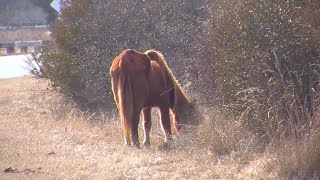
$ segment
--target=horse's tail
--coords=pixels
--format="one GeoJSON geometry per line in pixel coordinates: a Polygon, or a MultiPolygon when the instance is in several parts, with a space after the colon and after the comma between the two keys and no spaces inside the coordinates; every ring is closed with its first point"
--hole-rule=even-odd
{"type": "Polygon", "coordinates": [[[133,104],[132,89],[130,75],[127,69],[124,64],[123,69],[120,74],[118,86],[119,107],[121,122],[123,129],[126,142],[126,143],[130,144],[130,143],[131,123],[133,114],[133,104]]]}

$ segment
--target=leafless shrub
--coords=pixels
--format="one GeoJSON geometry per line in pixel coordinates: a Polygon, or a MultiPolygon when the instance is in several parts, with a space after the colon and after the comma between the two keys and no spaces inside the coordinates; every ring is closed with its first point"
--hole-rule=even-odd
{"type": "Polygon", "coordinates": [[[308,130],[307,126],[311,123],[314,109],[318,107],[318,95],[317,91],[319,82],[318,74],[320,70],[319,65],[318,43],[310,41],[318,31],[310,27],[317,27],[315,21],[319,21],[309,16],[304,12],[315,13],[313,6],[320,6],[314,1],[302,3],[295,1],[288,0],[280,2],[232,1],[228,2],[220,1],[215,2],[209,11],[209,20],[206,26],[208,35],[211,39],[207,43],[212,47],[211,51],[214,55],[212,59],[215,73],[214,83],[219,84],[220,90],[220,101],[230,108],[239,116],[245,126],[262,136],[267,136],[269,140],[293,133],[298,137],[308,130]],[[314,32],[309,34],[304,33],[307,31],[314,32]]]}
{"type": "Polygon", "coordinates": [[[184,62],[190,54],[188,50],[194,40],[194,33],[198,28],[198,22],[194,20],[185,7],[184,1],[137,1],[121,0],[101,1],[95,0],[91,1],[83,0],[68,1],[68,5],[63,8],[62,15],[52,26],[52,32],[53,42],[43,53],[43,60],[42,65],[46,72],[45,74],[65,91],[76,99],[83,105],[92,106],[96,104],[103,104],[107,102],[112,102],[109,79],[109,70],[110,64],[114,57],[125,48],[133,48],[143,52],[148,49],[156,49],[163,52],[168,61],[169,66],[173,68],[178,79],[183,79],[182,75],[186,70],[180,63],[191,66],[192,61],[184,62]],[[178,64],[173,67],[172,64],[178,64]]]}

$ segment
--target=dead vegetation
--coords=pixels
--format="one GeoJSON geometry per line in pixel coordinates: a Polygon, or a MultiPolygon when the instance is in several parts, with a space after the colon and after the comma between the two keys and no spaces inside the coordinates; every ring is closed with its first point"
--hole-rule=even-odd
{"type": "Polygon", "coordinates": [[[0,146],[1,172],[1,179],[50,179],[54,178],[61,179],[69,178],[74,179],[222,179],[236,179],[240,178],[253,179],[260,177],[273,177],[273,173],[267,175],[263,166],[269,161],[251,153],[254,142],[245,134],[237,130],[237,123],[230,125],[223,123],[223,116],[214,116],[218,119],[208,120],[200,127],[189,134],[180,134],[170,146],[162,146],[162,139],[159,126],[154,119],[152,139],[154,145],[149,149],[138,149],[124,148],[122,144],[122,135],[119,123],[107,115],[91,116],[76,109],[71,105],[65,105],[61,96],[55,91],[48,89],[48,84],[46,80],[25,77],[14,79],[0,80],[1,96],[0,100],[1,112],[0,116],[1,120],[0,131],[1,142],[0,146]],[[214,125],[214,132],[211,131],[214,125]]]}
{"type": "Polygon", "coordinates": [[[103,112],[99,114],[91,114],[79,111],[71,104],[66,104],[64,98],[49,86],[47,80],[24,77],[0,80],[0,101],[1,113],[0,136],[1,140],[0,149],[0,179],[299,179],[303,178],[314,179],[318,177],[316,173],[311,173],[319,169],[319,146],[317,142],[319,133],[315,133],[304,140],[299,142],[282,141],[272,147],[264,147],[260,138],[242,128],[239,122],[217,108],[208,109],[204,111],[206,118],[202,124],[189,133],[176,135],[173,142],[168,146],[164,146],[161,130],[157,121],[154,117],[151,137],[152,145],[150,149],[123,148],[121,127],[117,119],[117,113],[112,118],[111,113],[103,112]]]}

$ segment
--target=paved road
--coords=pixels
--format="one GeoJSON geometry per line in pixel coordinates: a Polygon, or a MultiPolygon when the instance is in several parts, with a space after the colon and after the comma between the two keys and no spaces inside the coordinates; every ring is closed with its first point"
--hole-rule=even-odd
{"type": "Polygon", "coordinates": [[[17,77],[29,74],[28,67],[27,63],[25,61],[32,56],[28,55],[13,55],[11,56],[0,56],[0,79],[6,78],[17,77]]]}

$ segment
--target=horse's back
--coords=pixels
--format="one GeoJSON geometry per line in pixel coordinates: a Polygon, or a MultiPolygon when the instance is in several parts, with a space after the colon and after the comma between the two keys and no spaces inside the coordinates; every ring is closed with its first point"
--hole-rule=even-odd
{"type": "Polygon", "coordinates": [[[160,60],[151,59],[151,57],[144,53],[141,53],[134,50],[128,49],[123,51],[120,55],[115,58],[112,64],[110,72],[113,81],[117,84],[121,75],[125,75],[130,77],[131,81],[131,85],[130,85],[133,96],[135,100],[135,104],[138,104],[144,106],[168,106],[170,102],[170,91],[171,93],[174,86],[171,80],[168,76],[163,64],[160,60]]]}

